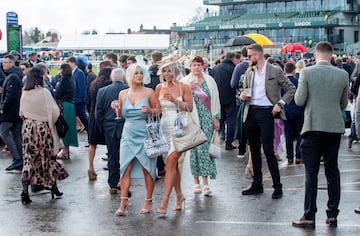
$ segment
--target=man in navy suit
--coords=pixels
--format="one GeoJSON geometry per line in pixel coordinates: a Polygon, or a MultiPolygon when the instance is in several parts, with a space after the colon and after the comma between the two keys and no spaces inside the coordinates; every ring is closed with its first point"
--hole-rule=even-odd
{"type": "MultiPolygon", "coordinates": [[[[303,162],[301,156],[300,148],[300,144],[302,139],[300,134],[303,122],[304,113],[302,108],[295,104],[293,99],[289,104],[285,105],[284,108],[285,114],[287,119],[283,121],[285,128],[286,150],[287,157],[289,165],[294,163],[294,154],[293,141],[296,140],[295,161],[296,164],[300,164],[303,162]]],[[[285,64],[284,70],[286,75],[286,77],[295,85],[296,89],[298,85],[298,80],[295,76],[295,71],[296,67],[294,63],[289,62],[285,64]]]]}
{"type": "Polygon", "coordinates": [[[70,66],[72,70],[72,74],[76,84],[76,87],[74,99],[74,104],[76,116],[78,116],[81,121],[85,127],[86,131],[88,131],[88,117],[86,113],[86,78],[85,74],[82,70],[77,67],[76,58],[74,57],[70,57],[67,61],[67,62],[70,66]]]}
{"type": "Polygon", "coordinates": [[[124,83],[125,75],[125,71],[121,68],[112,69],[111,78],[114,83],[98,90],[95,112],[96,121],[101,128],[105,136],[105,140],[107,145],[108,151],[108,166],[109,172],[108,183],[110,187],[110,193],[116,194],[118,189],[118,184],[120,177],[120,163],[119,159],[120,141],[123,127],[125,119],[121,118],[116,120],[116,114],[111,107],[111,101],[118,100],[119,92],[124,89],[126,89],[129,87],[124,83]]]}

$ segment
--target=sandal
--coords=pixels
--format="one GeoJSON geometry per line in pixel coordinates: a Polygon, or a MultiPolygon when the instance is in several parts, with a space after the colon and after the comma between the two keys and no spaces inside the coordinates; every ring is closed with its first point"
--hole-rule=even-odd
{"type": "Polygon", "coordinates": [[[195,194],[199,194],[203,192],[202,191],[200,184],[195,184],[194,187],[194,192],[195,194]]]}
{"type": "Polygon", "coordinates": [[[202,195],[207,196],[211,196],[212,192],[209,186],[208,185],[204,185],[204,194],[202,195]]]}
{"type": "Polygon", "coordinates": [[[151,212],[152,206],[152,198],[148,198],[150,199],[145,199],[145,203],[143,208],[141,209],[140,214],[146,214],[151,212]],[[147,202],[150,207],[146,207],[145,205],[147,205],[147,202]]]}
{"type": "Polygon", "coordinates": [[[128,197],[120,197],[121,201],[119,209],[115,212],[115,215],[120,216],[125,216],[127,213],[127,208],[129,205],[128,197]]]}
{"type": "Polygon", "coordinates": [[[66,153],[62,151],[58,153],[56,158],[60,160],[69,160],[70,158],[70,153],[68,152],[66,153]]]}

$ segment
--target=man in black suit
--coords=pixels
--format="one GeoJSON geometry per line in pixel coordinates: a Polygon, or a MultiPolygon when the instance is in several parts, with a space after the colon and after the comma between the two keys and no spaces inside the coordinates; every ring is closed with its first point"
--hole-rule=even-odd
{"type": "Polygon", "coordinates": [[[230,84],[231,79],[233,71],[235,67],[235,53],[229,51],[226,55],[224,60],[211,71],[217,84],[219,95],[221,107],[221,123],[226,124],[225,141],[225,150],[232,150],[237,148],[232,144],[234,140],[235,129],[236,117],[237,113],[236,100],[236,88],[232,88],[230,84]]]}
{"type": "Polygon", "coordinates": [[[111,107],[111,101],[118,100],[119,92],[124,89],[129,87],[124,83],[125,75],[125,71],[120,68],[112,69],[111,78],[113,82],[112,84],[100,89],[98,92],[95,110],[95,114],[96,120],[99,126],[102,130],[105,135],[105,140],[107,145],[108,153],[108,166],[109,172],[108,183],[110,187],[110,193],[114,194],[117,193],[118,188],[118,184],[120,177],[120,163],[119,159],[120,141],[122,133],[123,126],[125,121],[123,118],[117,119],[116,113],[114,111],[111,107]]]}

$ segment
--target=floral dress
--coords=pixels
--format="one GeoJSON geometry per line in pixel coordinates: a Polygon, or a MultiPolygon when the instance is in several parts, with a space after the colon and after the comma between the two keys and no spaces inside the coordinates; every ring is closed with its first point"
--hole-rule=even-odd
{"type": "MultiPolygon", "coordinates": [[[[191,150],[190,155],[190,162],[191,172],[194,177],[204,176],[208,176],[212,179],[215,179],[217,174],[215,160],[209,156],[209,147],[211,139],[213,132],[213,118],[211,113],[209,110],[200,100],[194,93],[192,93],[198,113],[199,119],[199,123],[202,130],[205,134],[208,139],[207,142],[191,150]]],[[[205,81],[200,85],[201,89],[205,92],[211,101],[210,91],[205,81]]]]}

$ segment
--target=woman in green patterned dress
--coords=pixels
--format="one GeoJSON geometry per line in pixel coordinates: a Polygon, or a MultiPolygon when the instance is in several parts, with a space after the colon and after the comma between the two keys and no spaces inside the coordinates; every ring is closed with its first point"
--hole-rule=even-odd
{"type": "Polygon", "coordinates": [[[199,125],[206,135],[209,141],[195,148],[190,151],[190,165],[192,174],[194,177],[194,193],[202,193],[206,196],[211,196],[211,191],[208,182],[208,177],[215,180],[217,172],[215,162],[216,161],[209,156],[209,148],[214,129],[219,131],[220,107],[218,89],[215,80],[211,77],[203,73],[202,67],[204,63],[203,58],[199,56],[195,56],[190,62],[190,68],[191,72],[189,75],[182,79],[182,82],[188,84],[192,90],[193,99],[194,103],[191,115],[194,121],[199,125]],[[203,186],[203,190],[201,187],[199,177],[202,176],[203,186]]]}

